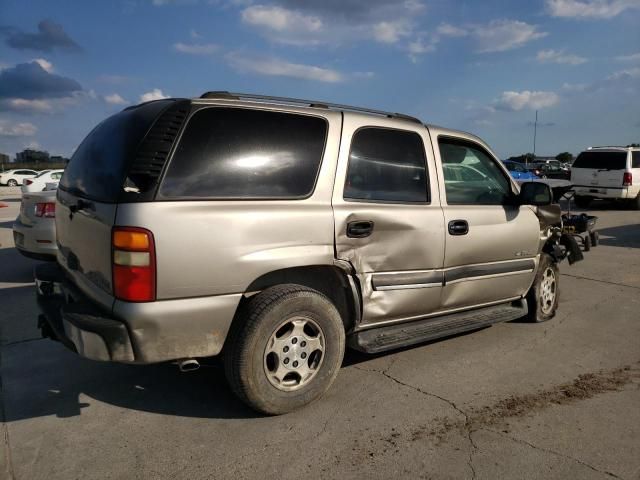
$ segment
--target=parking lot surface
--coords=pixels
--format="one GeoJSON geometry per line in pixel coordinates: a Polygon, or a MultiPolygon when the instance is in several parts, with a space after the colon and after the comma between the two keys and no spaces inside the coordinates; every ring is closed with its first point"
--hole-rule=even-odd
{"type": "Polygon", "coordinates": [[[0,478],[19,479],[264,478],[559,478],[640,478],[640,213],[595,202],[591,211],[598,216],[601,245],[585,255],[585,261],[575,265],[561,264],[561,302],[557,318],[542,324],[510,322],[465,335],[377,356],[348,352],[338,378],[328,394],[307,408],[281,417],[259,417],[236,400],[228,389],[220,363],[215,359],[195,373],[180,373],[175,365],[132,366],[100,363],[81,359],[57,343],[40,338],[32,277],[34,262],[19,255],[13,246],[11,225],[19,210],[19,189],[0,187],[0,201],[10,206],[0,209],[0,322],[3,449],[0,478]]]}

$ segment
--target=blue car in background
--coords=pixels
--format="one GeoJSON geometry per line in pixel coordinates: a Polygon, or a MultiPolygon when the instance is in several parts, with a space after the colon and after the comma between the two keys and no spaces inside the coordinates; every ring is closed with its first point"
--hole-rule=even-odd
{"type": "Polygon", "coordinates": [[[513,178],[519,181],[529,181],[536,180],[540,178],[532,172],[528,170],[521,164],[517,162],[511,161],[502,161],[510,173],[513,178]]]}

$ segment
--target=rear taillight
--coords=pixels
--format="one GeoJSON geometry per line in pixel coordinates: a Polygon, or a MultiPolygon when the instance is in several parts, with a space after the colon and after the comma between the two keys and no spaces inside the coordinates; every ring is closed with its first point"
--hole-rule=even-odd
{"type": "Polygon", "coordinates": [[[33,182],[33,181],[29,179],[25,179],[27,180],[24,180],[24,184],[27,185],[27,186],[32,184],[33,182]]]}
{"type": "Polygon", "coordinates": [[[632,172],[624,172],[623,179],[623,186],[632,186],[633,182],[632,172]]]}
{"type": "Polygon", "coordinates": [[[112,265],[114,294],[116,298],[127,301],[136,302],[145,302],[154,301],[156,297],[156,265],[154,241],[152,233],[146,229],[135,227],[114,227],[112,234],[112,265]]]}
{"type": "Polygon", "coordinates": [[[36,203],[35,208],[35,217],[54,218],[55,216],[55,203],[36,203]]]}

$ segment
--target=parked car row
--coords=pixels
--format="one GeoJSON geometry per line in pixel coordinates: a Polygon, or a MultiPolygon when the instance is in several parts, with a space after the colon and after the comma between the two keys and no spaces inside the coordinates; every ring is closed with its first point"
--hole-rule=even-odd
{"type": "Polygon", "coordinates": [[[27,169],[15,169],[2,172],[0,172],[0,185],[13,187],[20,186],[22,193],[33,192],[37,192],[49,189],[56,189],[64,170],[62,169],[49,169],[38,171],[27,169]]]}

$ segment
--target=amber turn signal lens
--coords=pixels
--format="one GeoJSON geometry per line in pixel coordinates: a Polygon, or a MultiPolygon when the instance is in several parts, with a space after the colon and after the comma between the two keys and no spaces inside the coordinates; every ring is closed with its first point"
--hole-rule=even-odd
{"type": "Polygon", "coordinates": [[[113,237],[113,246],[116,248],[128,250],[148,250],[150,245],[148,234],[141,232],[122,230],[119,231],[115,230],[113,237]]]}

